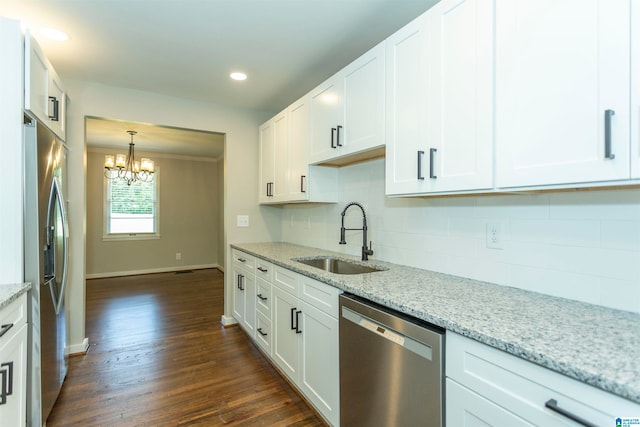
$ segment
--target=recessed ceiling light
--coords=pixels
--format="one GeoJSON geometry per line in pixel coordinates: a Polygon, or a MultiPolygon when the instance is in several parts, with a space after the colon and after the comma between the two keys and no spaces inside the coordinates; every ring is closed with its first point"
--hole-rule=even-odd
{"type": "Polygon", "coordinates": [[[45,38],[56,41],[65,41],[69,39],[69,36],[64,32],[56,29],[50,28],[43,28],[39,31],[45,38]]]}
{"type": "Polygon", "coordinates": [[[230,74],[231,79],[240,81],[245,80],[247,79],[247,75],[245,73],[241,72],[234,72],[230,74]]]}

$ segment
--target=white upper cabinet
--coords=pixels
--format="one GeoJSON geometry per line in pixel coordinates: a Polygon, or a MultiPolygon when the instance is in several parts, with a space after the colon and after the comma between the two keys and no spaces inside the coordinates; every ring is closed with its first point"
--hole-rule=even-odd
{"type": "Polygon", "coordinates": [[[288,133],[288,116],[286,111],[285,110],[259,127],[260,161],[260,172],[259,203],[268,203],[279,202],[285,199],[288,185],[287,180],[287,155],[288,133]]]}
{"type": "Polygon", "coordinates": [[[579,183],[629,179],[629,173],[630,15],[630,1],[623,0],[496,0],[496,119],[497,187],[512,187],[579,183]]]}
{"type": "Polygon", "coordinates": [[[493,184],[493,49],[493,2],[489,0],[444,0],[424,14],[387,39],[387,83],[386,132],[387,154],[386,194],[392,195],[466,191],[492,188],[493,184]]]}
{"type": "Polygon", "coordinates": [[[44,124],[63,140],[65,140],[66,124],[66,94],[61,81],[50,63],[33,37],[27,32],[25,39],[25,109],[31,112],[44,124]]]}
{"type": "Polygon", "coordinates": [[[631,47],[631,85],[631,156],[631,177],[635,179],[640,179],[640,77],[640,7],[637,2],[634,3],[631,18],[631,38],[632,42],[631,47]]]}
{"type": "Polygon", "coordinates": [[[293,200],[303,200],[307,199],[308,190],[309,172],[308,162],[310,143],[310,115],[309,117],[310,105],[308,96],[297,101],[288,107],[289,121],[289,137],[288,154],[289,158],[288,177],[288,199],[293,200]]]}
{"type": "Polygon", "coordinates": [[[427,12],[428,45],[427,78],[427,150],[424,155],[429,161],[429,165],[423,165],[422,169],[428,172],[430,191],[436,192],[487,189],[493,187],[493,126],[494,36],[493,30],[494,0],[443,0],[427,12]]]}
{"type": "Polygon", "coordinates": [[[384,146],[384,41],[360,57],[311,92],[311,148],[310,163],[315,164],[321,163],[384,146]]]}
{"type": "Polygon", "coordinates": [[[423,193],[429,190],[430,182],[423,177],[430,172],[423,167],[425,152],[428,148],[426,120],[427,108],[427,38],[426,15],[422,15],[395,33],[386,40],[386,189],[386,194],[391,195],[423,193]]]}
{"type": "Polygon", "coordinates": [[[338,182],[338,170],[332,167],[314,166],[309,166],[310,130],[310,97],[306,95],[265,123],[259,128],[260,150],[260,164],[259,203],[264,204],[307,202],[337,202],[339,193],[338,182]]]}

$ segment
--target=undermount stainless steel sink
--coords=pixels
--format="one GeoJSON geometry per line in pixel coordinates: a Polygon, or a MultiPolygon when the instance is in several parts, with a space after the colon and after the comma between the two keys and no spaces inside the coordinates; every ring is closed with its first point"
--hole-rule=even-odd
{"type": "Polygon", "coordinates": [[[320,257],[322,258],[302,259],[294,259],[294,261],[333,273],[338,274],[348,275],[370,273],[381,271],[385,271],[383,269],[359,264],[345,260],[329,257],[320,257]]]}

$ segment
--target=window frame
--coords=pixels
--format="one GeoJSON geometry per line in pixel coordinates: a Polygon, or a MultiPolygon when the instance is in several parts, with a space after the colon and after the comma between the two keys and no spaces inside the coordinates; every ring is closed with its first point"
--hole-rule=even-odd
{"type": "Polygon", "coordinates": [[[159,168],[156,166],[154,173],[153,180],[155,193],[154,210],[154,232],[120,233],[109,233],[110,209],[111,203],[109,198],[111,189],[111,180],[105,176],[103,180],[103,232],[102,241],[123,241],[146,240],[155,240],[160,239],[160,191],[159,168]]]}

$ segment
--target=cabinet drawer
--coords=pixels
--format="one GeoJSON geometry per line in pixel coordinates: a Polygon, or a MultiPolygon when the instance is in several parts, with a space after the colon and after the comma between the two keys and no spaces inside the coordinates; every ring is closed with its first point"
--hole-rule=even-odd
{"type": "Polygon", "coordinates": [[[256,258],[251,255],[245,253],[241,251],[235,249],[232,251],[233,263],[234,266],[240,266],[252,271],[255,269],[256,262],[256,258]]]}
{"type": "Polygon", "coordinates": [[[339,311],[339,301],[338,297],[342,292],[341,290],[332,286],[304,276],[301,276],[301,299],[311,305],[331,316],[337,319],[339,311]]]}
{"type": "Polygon", "coordinates": [[[0,338],[0,346],[7,342],[20,329],[23,324],[26,324],[27,318],[26,304],[27,300],[27,293],[25,293],[16,300],[0,311],[0,334],[5,331],[3,335],[0,338]]]}
{"type": "Polygon", "coordinates": [[[272,338],[271,325],[271,321],[265,316],[260,312],[256,312],[256,330],[255,339],[259,346],[264,350],[267,355],[271,356],[271,347],[272,338]]]}
{"type": "Polygon", "coordinates": [[[452,379],[498,405],[536,425],[553,426],[571,426],[575,424],[566,417],[545,407],[545,403],[554,398],[559,407],[597,425],[613,425],[616,417],[640,413],[640,405],[591,386],[491,347],[453,333],[447,333],[446,362],[446,376],[452,379]]]}
{"type": "Polygon", "coordinates": [[[260,259],[256,259],[255,262],[256,269],[255,274],[256,274],[256,278],[260,278],[266,281],[271,282],[273,274],[273,265],[270,263],[260,259]]]}
{"type": "Polygon", "coordinates": [[[274,266],[273,279],[273,284],[279,288],[295,296],[298,296],[299,288],[299,279],[300,275],[292,271],[276,266],[274,266]]]}
{"type": "Polygon", "coordinates": [[[263,314],[268,318],[271,318],[271,308],[272,300],[271,283],[261,279],[257,277],[256,284],[256,306],[257,310],[263,314]]]}
{"type": "Polygon", "coordinates": [[[521,418],[450,379],[446,379],[446,400],[447,404],[446,413],[447,424],[462,427],[482,425],[491,426],[532,427],[532,425],[521,418]]]}

